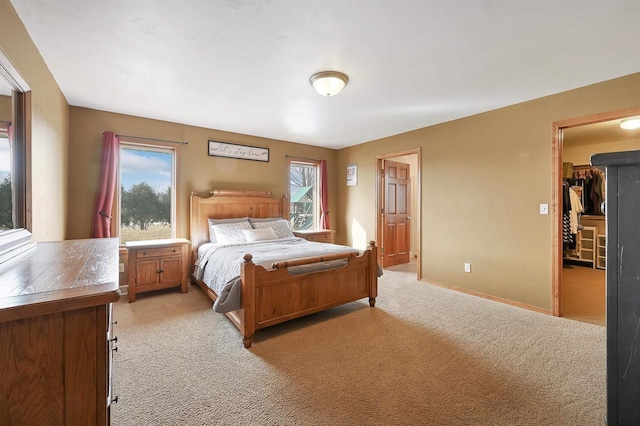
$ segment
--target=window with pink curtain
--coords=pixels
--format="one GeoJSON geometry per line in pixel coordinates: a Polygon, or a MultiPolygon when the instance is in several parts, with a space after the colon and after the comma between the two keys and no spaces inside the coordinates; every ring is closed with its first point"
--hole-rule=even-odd
{"type": "Polygon", "coordinates": [[[111,236],[110,227],[111,223],[113,203],[116,187],[117,169],[119,146],[119,141],[117,135],[113,132],[108,131],[103,133],[103,143],[99,178],[98,182],[96,198],[93,215],[93,222],[91,234],[91,238],[107,238],[111,236]]]}

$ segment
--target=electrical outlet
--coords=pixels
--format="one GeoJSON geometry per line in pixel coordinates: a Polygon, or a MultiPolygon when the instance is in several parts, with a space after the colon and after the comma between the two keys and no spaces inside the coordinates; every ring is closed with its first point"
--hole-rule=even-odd
{"type": "Polygon", "coordinates": [[[119,266],[119,271],[120,273],[124,272],[124,263],[120,263],[119,266]]]}
{"type": "Polygon", "coordinates": [[[548,215],[548,204],[540,204],[540,214],[543,215],[548,215]]]}
{"type": "Polygon", "coordinates": [[[464,271],[468,273],[472,272],[471,271],[471,264],[469,263],[465,263],[464,266],[464,271]]]}

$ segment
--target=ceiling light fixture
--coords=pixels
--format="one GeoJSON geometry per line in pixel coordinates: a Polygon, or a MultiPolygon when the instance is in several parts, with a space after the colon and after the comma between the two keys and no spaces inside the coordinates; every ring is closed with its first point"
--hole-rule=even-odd
{"type": "Polygon", "coordinates": [[[631,130],[640,128],[640,118],[634,118],[626,120],[622,120],[620,124],[620,127],[627,130],[631,130]]]}
{"type": "Polygon", "coordinates": [[[345,87],[348,82],[348,76],[342,73],[334,71],[322,71],[324,72],[319,72],[311,76],[309,81],[316,91],[323,96],[333,96],[337,94],[345,87]]]}

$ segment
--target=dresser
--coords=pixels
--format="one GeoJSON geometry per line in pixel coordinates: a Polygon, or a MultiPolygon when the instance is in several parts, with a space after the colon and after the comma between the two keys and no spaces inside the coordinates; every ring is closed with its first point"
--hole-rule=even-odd
{"type": "Polygon", "coordinates": [[[111,305],[120,298],[118,278],[118,239],[92,239],[41,243],[18,256],[10,259],[0,265],[0,425],[107,425],[110,421],[111,387],[111,364],[115,339],[112,334],[111,305]]]}
{"type": "Polygon", "coordinates": [[[187,293],[188,271],[188,261],[190,241],[183,238],[130,242],[125,244],[128,251],[128,267],[129,271],[128,284],[128,299],[130,303],[135,302],[137,293],[173,287],[180,287],[183,293],[187,293]]]}
{"type": "Polygon", "coordinates": [[[297,231],[293,231],[294,236],[306,239],[306,240],[314,242],[318,242],[333,243],[334,239],[334,235],[335,231],[331,230],[301,230],[297,231]]]}
{"type": "Polygon", "coordinates": [[[608,426],[621,425],[640,425],[640,419],[640,357],[638,356],[640,319],[640,217],[639,211],[640,202],[640,151],[595,154],[591,158],[591,164],[604,169],[606,173],[606,239],[603,254],[606,258],[606,321],[607,343],[607,421],[608,426]]]}

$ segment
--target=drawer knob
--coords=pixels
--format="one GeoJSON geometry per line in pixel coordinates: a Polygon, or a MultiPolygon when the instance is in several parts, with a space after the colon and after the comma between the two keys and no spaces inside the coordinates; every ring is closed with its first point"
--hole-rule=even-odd
{"type": "Polygon", "coordinates": [[[165,271],[163,270],[159,269],[161,270],[157,270],[157,273],[162,273],[165,271]]]}
{"type": "Polygon", "coordinates": [[[176,249],[173,249],[174,254],[176,251],[176,249]]]}
{"type": "Polygon", "coordinates": [[[118,322],[116,321],[118,320],[114,321],[110,324],[114,325],[117,325],[118,322]]]}
{"type": "Polygon", "coordinates": [[[143,255],[146,255],[148,253],[145,251],[143,251],[143,255]]]}
{"type": "Polygon", "coordinates": [[[118,396],[116,396],[112,398],[111,402],[113,403],[117,403],[118,401],[118,396]]]}
{"type": "Polygon", "coordinates": [[[115,347],[111,350],[114,352],[118,352],[118,347],[115,347]]]}
{"type": "Polygon", "coordinates": [[[116,343],[118,340],[118,339],[119,338],[115,337],[109,341],[116,343]]]}

